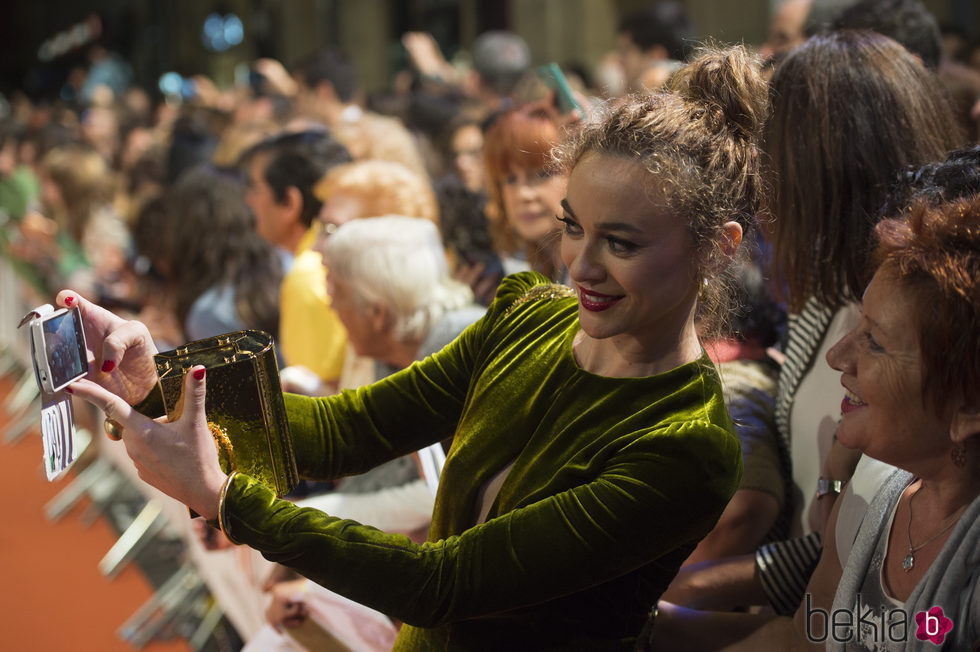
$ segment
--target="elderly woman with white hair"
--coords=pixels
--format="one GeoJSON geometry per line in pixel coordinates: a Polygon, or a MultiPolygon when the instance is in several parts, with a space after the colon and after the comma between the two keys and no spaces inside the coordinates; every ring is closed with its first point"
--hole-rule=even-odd
{"type": "MultiPolygon", "coordinates": [[[[319,248],[329,269],[328,288],[334,308],[349,334],[349,342],[356,354],[376,361],[375,379],[389,375],[438,350],[451,341],[467,326],[481,317],[486,309],[473,303],[473,295],[468,287],[450,277],[438,230],[427,220],[401,216],[387,216],[353,221],[343,225],[319,248]]],[[[310,499],[306,504],[385,529],[412,534],[427,527],[432,507],[432,495],[407,486],[418,478],[415,463],[408,456],[388,462],[365,473],[340,480],[337,491],[310,499]],[[381,493],[392,487],[411,490],[394,491],[387,497],[381,493]]],[[[433,491],[438,477],[438,468],[433,468],[429,478],[433,491]]]]}
{"type": "Polygon", "coordinates": [[[484,309],[474,304],[471,289],[450,277],[438,230],[430,221],[402,216],[384,217],[351,221],[341,226],[322,246],[321,253],[329,270],[328,289],[332,304],[348,331],[351,345],[358,355],[370,357],[391,367],[390,371],[407,367],[414,361],[437,351],[483,314],[484,309]]]}

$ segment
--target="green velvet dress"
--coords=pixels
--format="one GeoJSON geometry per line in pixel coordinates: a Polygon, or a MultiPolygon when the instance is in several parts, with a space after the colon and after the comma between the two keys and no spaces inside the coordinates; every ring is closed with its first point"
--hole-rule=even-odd
{"type": "Polygon", "coordinates": [[[626,379],[597,376],[578,367],[570,348],[578,327],[576,299],[534,273],[506,278],[486,316],[441,352],[369,387],[327,398],[285,397],[300,475],[312,478],[332,478],[364,470],[447,437],[454,437],[441,479],[427,544],[289,504],[246,475],[234,476],[221,502],[221,521],[230,539],[253,547],[329,589],[404,621],[396,650],[632,649],[647,613],[699,540],[712,528],[739,483],[741,452],[725,407],[719,380],[707,357],[656,376],[626,379]],[[494,475],[513,463],[484,523],[477,525],[482,488],[494,475]]]}

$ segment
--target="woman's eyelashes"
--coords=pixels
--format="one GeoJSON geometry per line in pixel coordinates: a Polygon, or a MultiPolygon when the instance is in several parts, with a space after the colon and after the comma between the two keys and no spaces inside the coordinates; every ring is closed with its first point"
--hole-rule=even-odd
{"type": "Polygon", "coordinates": [[[863,339],[864,339],[869,349],[873,352],[883,352],[885,348],[879,344],[868,329],[863,335],[863,339]]]}
{"type": "MultiPolygon", "coordinates": [[[[602,237],[606,242],[611,253],[618,255],[627,255],[635,251],[640,246],[631,241],[612,235],[606,235],[602,237]]],[[[581,226],[573,219],[569,217],[556,215],[556,219],[564,225],[563,231],[567,235],[576,237],[583,234],[581,226]]]]}
{"type": "Polygon", "coordinates": [[[564,233],[570,235],[581,235],[581,228],[579,224],[569,217],[556,215],[556,220],[564,224],[564,233]]]}
{"type": "MultiPolygon", "coordinates": [[[[612,235],[605,235],[603,238],[612,253],[619,256],[625,256],[631,254],[640,247],[637,243],[612,235]]],[[[564,225],[563,231],[567,235],[575,237],[582,235],[582,226],[572,218],[564,215],[555,215],[555,219],[564,225]]]]}
{"type": "Polygon", "coordinates": [[[606,240],[608,243],[610,251],[616,254],[629,254],[636,250],[638,245],[630,241],[613,236],[607,236],[606,240]]]}

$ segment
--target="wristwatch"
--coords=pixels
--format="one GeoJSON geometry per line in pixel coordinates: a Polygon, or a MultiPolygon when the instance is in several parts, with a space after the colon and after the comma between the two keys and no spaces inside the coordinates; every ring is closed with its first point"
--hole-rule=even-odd
{"type": "Polygon", "coordinates": [[[829,494],[840,494],[848,482],[845,480],[834,480],[822,477],[819,477],[817,482],[816,499],[819,500],[829,494]]]}

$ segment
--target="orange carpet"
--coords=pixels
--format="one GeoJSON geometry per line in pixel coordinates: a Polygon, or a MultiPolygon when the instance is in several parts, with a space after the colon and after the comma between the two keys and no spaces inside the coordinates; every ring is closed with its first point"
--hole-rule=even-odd
{"type": "MultiPolygon", "coordinates": [[[[41,466],[42,446],[39,432],[29,434],[13,445],[0,444],[0,496],[4,496],[3,522],[0,529],[0,649],[12,652],[95,652],[132,651],[132,647],[117,637],[116,630],[153,594],[153,588],[135,565],[130,564],[114,579],[108,580],[99,573],[96,565],[115,541],[117,535],[103,517],[87,528],[78,518],[85,506],[84,500],[57,523],[46,521],[42,507],[64,487],[68,479],[48,483],[41,466]]],[[[148,652],[190,652],[190,647],[182,640],[152,643],[143,648],[148,652]]],[[[8,420],[4,404],[12,384],[9,378],[0,378],[0,443],[8,420]]]]}

